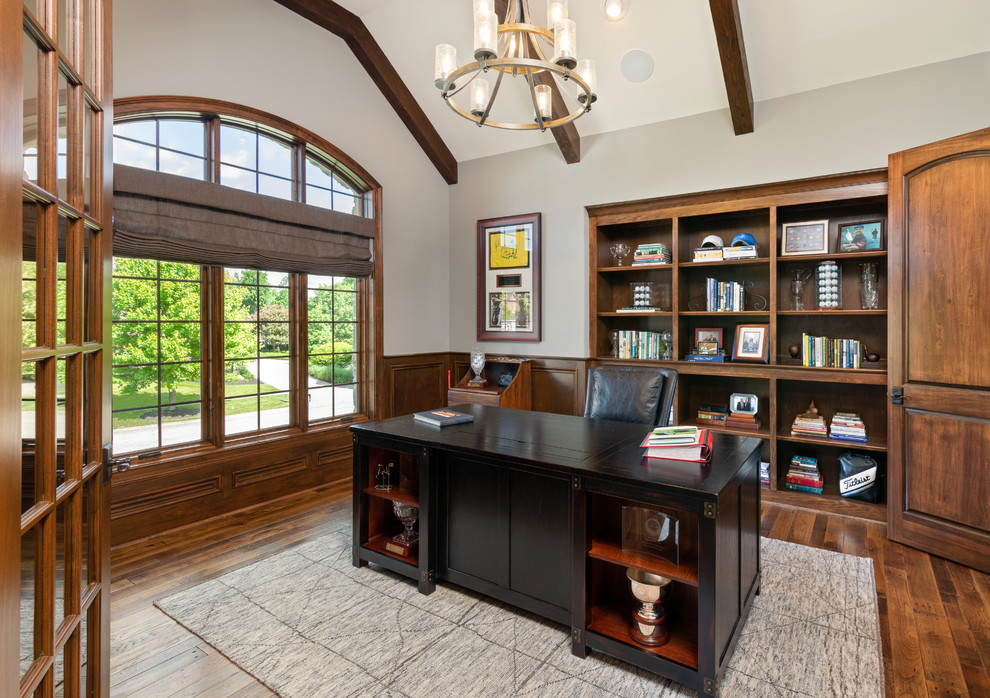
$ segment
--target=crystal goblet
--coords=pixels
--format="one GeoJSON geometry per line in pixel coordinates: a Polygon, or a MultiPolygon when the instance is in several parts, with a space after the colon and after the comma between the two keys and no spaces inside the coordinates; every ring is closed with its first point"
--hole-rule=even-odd
{"type": "Polygon", "coordinates": [[[404,532],[394,537],[395,541],[405,544],[410,544],[418,541],[418,533],[412,529],[415,524],[418,517],[418,507],[410,504],[398,501],[393,501],[393,509],[396,516],[405,528],[404,532]]]}

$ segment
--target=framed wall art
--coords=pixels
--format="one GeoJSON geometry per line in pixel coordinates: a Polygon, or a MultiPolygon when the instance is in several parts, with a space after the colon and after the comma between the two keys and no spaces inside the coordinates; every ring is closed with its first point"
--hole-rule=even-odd
{"type": "Polygon", "coordinates": [[[478,241],[477,336],[479,340],[524,341],[540,341],[542,321],[541,300],[541,213],[533,213],[516,216],[479,220],[477,227],[478,241]]]}
{"type": "Polygon", "coordinates": [[[839,226],[839,247],[841,252],[853,252],[877,250],[884,249],[883,233],[884,229],[884,220],[880,219],[844,225],[839,226]]]}
{"type": "Polygon", "coordinates": [[[781,250],[781,256],[792,255],[823,254],[829,253],[828,220],[819,220],[796,223],[786,223],[782,225],[781,250]]]}

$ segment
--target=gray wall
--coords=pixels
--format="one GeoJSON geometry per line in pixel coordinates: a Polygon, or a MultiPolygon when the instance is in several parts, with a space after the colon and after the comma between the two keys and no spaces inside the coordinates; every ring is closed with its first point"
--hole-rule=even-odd
{"type": "Polygon", "coordinates": [[[588,241],[586,205],[622,201],[885,167],[890,153],[990,126],[990,52],[759,103],[755,107],[755,133],[734,137],[727,110],[582,139],[582,162],[566,166],[555,147],[542,147],[460,163],[459,183],[450,188],[450,349],[463,352],[476,345],[475,304],[475,227],[478,219],[539,211],[543,213],[543,337],[542,343],[480,342],[487,353],[522,353],[545,356],[582,357],[588,354],[588,241]]]}
{"type": "Polygon", "coordinates": [[[163,94],[218,98],[263,110],[296,123],[324,137],[363,166],[384,188],[383,238],[385,337],[385,354],[447,350],[448,346],[448,187],[342,40],[270,0],[115,0],[114,5],[114,97],[163,94]]]}
{"type": "Polygon", "coordinates": [[[475,293],[476,285],[475,229],[477,219],[540,211],[543,215],[543,337],[541,343],[483,342],[486,352],[581,357],[587,355],[587,205],[883,167],[889,153],[990,125],[990,53],[973,56],[759,103],[755,108],[756,133],[735,137],[725,110],[582,139],[582,163],[567,166],[553,145],[460,163],[458,185],[447,186],[342,41],[269,0],[116,0],[114,4],[114,96],[173,94],[219,98],[258,108],[295,122],[323,136],[365,167],[383,186],[385,354],[467,350],[476,345],[475,293]]]}

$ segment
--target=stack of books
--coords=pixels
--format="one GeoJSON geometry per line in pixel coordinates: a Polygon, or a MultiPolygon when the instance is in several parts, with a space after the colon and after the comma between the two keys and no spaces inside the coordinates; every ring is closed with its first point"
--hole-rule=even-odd
{"type": "Polygon", "coordinates": [[[760,488],[768,491],[770,487],[769,462],[768,461],[760,461],[760,488]]]}
{"type": "Polygon", "coordinates": [[[823,490],[823,479],[817,465],[817,459],[813,457],[795,455],[791,460],[789,469],[785,478],[785,489],[790,490],[821,494],[823,490]]]}
{"type": "Polygon", "coordinates": [[[694,262],[713,261],[721,261],[723,258],[723,248],[719,247],[704,247],[700,248],[696,248],[694,252],[694,262]]]}
{"type": "Polygon", "coordinates": [[[638,246],[634,253],[632,264],[633,266],[651,264],[670,264],[672,260],[671,253],[667,247],[662,243],[646,243],[638,246]]]}
{"type": "Polygon", "coordinates": [[[811,416],[806,413],[797,416],[792,424],[791,435],[800,436],[828,437],[828,431],[824,417],[819,415],[811,416]]]}
{"type": "Polygon", "coordinates": [[[717,426],[725,426],[726,420],[728,416],[728,411],[727,406],[707,404],[699,405],[697,420],[698,425],[717,426]]]}
{"type": "Polygon", "coordinates": [[[723,249],[723,259],[728,260],[734,259],[753,258],[757,257],[757,250],[755,245],[739,245],[737,246],[727,247],[723,249]]]}
{"type": "Polygon", "coordinates": [[[706,278],[706,288],[707,312],[714,312],[724,311],[733,312],[743,311],[745,303],[744,297],[745,292],[742,284],[737,282],[721,282],[714,278],[706,278]]]}
{"type": "Polygon", "coordinates": [[[711,456],[711,450],[713,443],[713,435],[709,430],[688,426],[656,427],[644,440],[641,446],[646,448],[646,457],[696,462],[706,462],[711,456]]]}
{"type": "Polygon", "coordinates": [[[862,442],[867,442],[865,426],[858,413],[844,412],[836,412],[831,421],[829,439],[862,442]]]}
{"type": "Polygon", "coordinates": [[[761,427],[761,422],[755,414],[730,413],[726,419],[725,426],[730,428],[737,429],[759,430],[761,427]]]}

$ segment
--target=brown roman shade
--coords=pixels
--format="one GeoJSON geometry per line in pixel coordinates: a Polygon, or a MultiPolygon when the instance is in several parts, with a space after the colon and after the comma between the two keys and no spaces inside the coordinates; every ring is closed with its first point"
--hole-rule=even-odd
{"type": "Polygon", "coordinates": [[[150,258],[169,261],[261,269],[275,271],[358,277],[370,276],[372,270],[372,239],[375,233],[375,220],[243,191],[213,183],[122,165],[114,165],[113,249],[115,255],[150,258]]]}

